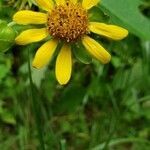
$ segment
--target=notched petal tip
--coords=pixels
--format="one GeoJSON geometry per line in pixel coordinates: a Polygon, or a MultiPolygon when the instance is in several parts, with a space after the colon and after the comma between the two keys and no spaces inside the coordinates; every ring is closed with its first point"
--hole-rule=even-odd
{"type": "Polygon", "coordinates": [[[41,69],[43,67],[39,67],[39,65],[35,62],[33,60],[32,65],[32,67],[36,69],[41,69]]]}
{"type": "Polygon", "coordinates": [[[105,56],[105,60],[101,63],[105,64],[108,64],[111,60],[111,55],[108,53],[106,57],[105,56]]]}
{"type": "Polygon", "coordinates": [[[19,45],[26,45],[31,43],[40,41],[47,37],[48,36],[48,32],[47,32],[46,28],[42,28],[40,29],[30,29],[26,30],[21,33],[16,37],[15,42],[19,45]]]}
{"type": "Polygon", "coordinates": [[[127,37],[129,33],[128,30],[127,30],[123,28],[121,29],[123,30],[122,39],[123,39],[127,37]]]}
{"type": "Polygon", "coordinates": [[[15,43],[18,45],[28,45],[23,41],[25,40],[21,40],[21,38],[19,34],[15,39],[15,43]]]}

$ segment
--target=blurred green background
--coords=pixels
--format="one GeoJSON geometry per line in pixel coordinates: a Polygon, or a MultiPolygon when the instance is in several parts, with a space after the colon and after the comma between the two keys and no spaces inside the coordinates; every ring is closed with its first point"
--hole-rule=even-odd
{"type": "Polygon", "coordinates": [[[23,26],[11,25],[12,17],[14,13],[21,9],[28,9],[37,10],[33,0],[0,0],[0,150],[56,150],[108,150],[150,150],[150,0],[102,0],[101,4],[93,10],[97,13],[96,17],[110,23],[116,24],[127,28],[131,34],[125,39],[118,42],[112,41],[94,36],[107,48],[112,55],[112,61],[107,65],[103,65],[95,60],[91,63],[86,65],[74,59],[72,78],[67,86],[61,86],[56,82],[54,69],[55,63],[55,59],[45,68],[41,70],[36,70],[32,68],[33,87],[32,88],[29,81],[28,62],[28,48],[30,48],[31,61],[37,49],[42,43],[36,43],[29,46],[19,46],[14,44],[14,40],[16,33],[30,27],[31,26],[23,26]]]}

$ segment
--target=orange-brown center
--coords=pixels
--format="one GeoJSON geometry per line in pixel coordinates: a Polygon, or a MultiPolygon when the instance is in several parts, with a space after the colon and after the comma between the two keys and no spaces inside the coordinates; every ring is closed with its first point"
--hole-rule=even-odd
{"type": "Polygon", "coordinates": [[[67,42],[73,42],[79,39],[83,35],[87,33],[88,31],[88,18],[87,11],[80,5],[82,4],[74,4],[70,2],[67,2],[66,5],[61,5],[57,6],[48,14],[48,18],[47,25],[49,34],[56,38],[63,40],[64,40],[67,42]]]}

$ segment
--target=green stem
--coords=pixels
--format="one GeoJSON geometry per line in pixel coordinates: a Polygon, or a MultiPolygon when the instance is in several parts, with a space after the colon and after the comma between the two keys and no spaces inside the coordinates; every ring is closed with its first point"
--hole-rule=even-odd
{"type": "Polygon", "coordinates": [[[39,104],[36,100],[37,100],[37,99],[34,93],[34,89],[32,77],[31,71],[30,56],[30,49],[28,46],[27,50],[28,48],[28,68],[29,76],[30,84],[31,92],[32,106],[35,119],[36,126],[38,134],[38,139],[40,143],[40,150],[45,150],[44,142],[43,137],[43,132],[41,122],[39,118],[40,114],[41,115],[39,107],[38,103],[39,104]]]}
{"type": "Polygon", "coordinates": [[[115,112],[117,116],[118,117],[119,117],[120,111],[118,106],[117,101],[110,86],[108,84],[107,86],[108,93],[110,97],[110,99],[111,101],[115,112]]]}
{"type": "Polygon", "coordinates": [[[116,130],[117,125],[119,118],[119,110],[116,99],[113,93],[113,91],[112,91],[110,86],[108,84],[107,87],[108,93],[110,97],[110,101],[111,100],[113,106],[114,112],[116,115],[115,120],[112,119],[110,125],[110,129],[108,139],[106,141],[103,149],[107,149],[112,138],[116,130]]]}
{"type": "MultiPolygon", "coordinates": [[[[137,138],[122,138],[120,139],[116,139],[111,141],[108,146],[109,146],[109,148],[117,145],[131,143],[144,143],[149,145],[150,144],[149,141],[137,138]]],[[[105,143],[103,143],[99,145],[92,149],[93,150],[103,150],[105,145],[105,143]]]]}
{"type": "Polygon", "coordinates": [[[64,139],[60,141],[61,150],[66,150],[66,139],[65,141],[64,139]]]}
{"type": "Polygon", "coordinates": [[[9,23],[8,26],[11,27],[15,25],[16,25],[16,23],[12,21],[12,22],[9,23]]]}

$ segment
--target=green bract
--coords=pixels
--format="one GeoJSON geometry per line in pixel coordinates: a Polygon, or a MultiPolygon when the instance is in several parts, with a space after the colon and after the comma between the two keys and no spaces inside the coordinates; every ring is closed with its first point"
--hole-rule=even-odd
{"type": "Polygon", "coordinates": [[[86,52],[81,42],[77,42],[79,43],[74,44],[72,47],[73,52],[75,56],[77,59],[78,60],[83,63],[86,64],[87,64],[91,63],[92,59],[90,55],[86,52]]]}
{"type": "Polygon", "coordinates": [[[16,35],[15,31],[10,27],[9,27],[5,21],[0,20],[0,52],[5,52],[13,45],[16,35]]]}

